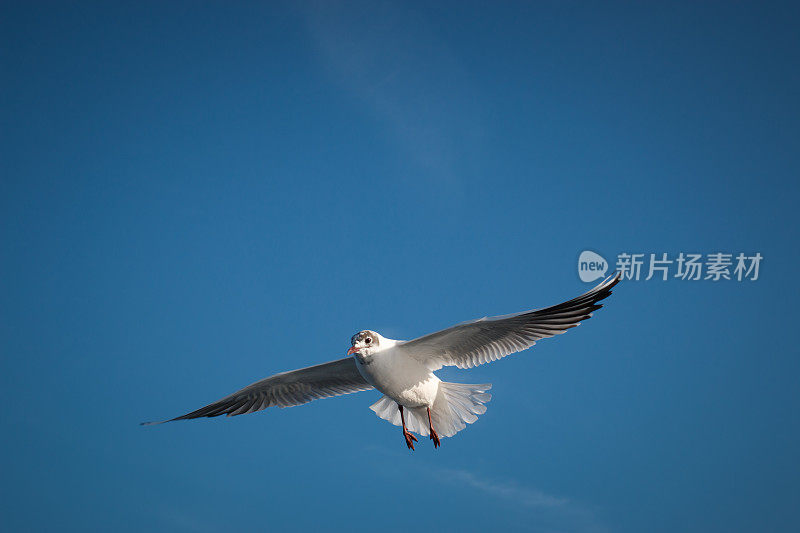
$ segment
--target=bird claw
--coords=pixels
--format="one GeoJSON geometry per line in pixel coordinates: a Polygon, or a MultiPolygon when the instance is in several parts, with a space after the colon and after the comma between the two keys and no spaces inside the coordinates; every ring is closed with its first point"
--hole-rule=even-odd
{"type": "Polygon", "coordinates": [[[435,431],[432,430],[430,434],[430,439],[433,440],[434,447],[437,448],[440,446],[440,439],[438,435],[435,431]]]}
{"type": "Polygon", "coordinates": [[[417,438],[414,435],[407,431],[404,431],[403,434],[405,438],[406,443],[409,449],[414,450],[415,450],[413,442],[417,442],[417,438]]]}

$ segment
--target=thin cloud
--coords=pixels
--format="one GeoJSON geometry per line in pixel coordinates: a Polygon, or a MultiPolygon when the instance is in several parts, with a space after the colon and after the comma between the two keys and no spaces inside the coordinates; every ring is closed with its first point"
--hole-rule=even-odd
{"type": "Polygon", "coordinates": [[[568,504],[569,500],[549,495],[539,490],[522,486],[510,481],[496,481],[483,479],[466,470],[458,470],[438,469],[438,477],[448,482],[461,485],[466,485],[482,491],[492,496],[508,500],[528,507],[562,507],[568,504]]]}
{"type": "Polygon", "coordinates": [[[470,77],[451,48],[429,21],[420,13],[404,5],[391,2],[372,2],[342,7],[325,2],[304,10],[308,30],[331,77],[386,124],[402,150],[431,175],[449,182],[457,180],[459,161],[474,151],[481,129],[470,77]]]}
{"type": "Polygon", "coordinates": [[[554,496],[532,487],[523,485],[511,480],[490,479],[462,469],[425,468],[433,473],[435,478],[445,483],[474,488],[490,496],[507,502],[521,508],[536,510],[536,521],[530,523],[531,530],[551,532],[564,531],[594,533],[602,533],[607,531],[606,527],[599,523],[594,513],[585,506],[566,498],[554,496]]]}
{"type": "MultiPolygon", "coordinates": [[[[550,533],[566,531],[572,532],[601,533],[608,531],[607,527],[600,523],[594,511],[588,506],[565,497],[551,495],[537,488],[513,480],[493,478],[465,469],[456,469],[446,468],[426,462],[415,462],[412,475],[425,478],[451,487],[466,488],[478,491],[486,496],[503,502],[530,516],[530,521],[526,521],[526,528],[532,531],[546,532],[550,533]]],[[[391,457],[391,464],[396,464],[397,459],[405,455],[394,450],[389,450],[375,446],[366,446],[372,457],[377,454],[391,457]]],[[[408,476],[410,466],[406,462],[401,470],[396,470],[383,461],[382,467],[395,476],[399,475],[408,476]]]]}

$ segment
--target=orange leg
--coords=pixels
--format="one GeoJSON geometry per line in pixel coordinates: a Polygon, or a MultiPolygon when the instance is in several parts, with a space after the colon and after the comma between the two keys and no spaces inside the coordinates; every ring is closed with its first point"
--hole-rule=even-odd
{"type": "Polygon", "coordinates": [[[435,448],[438,448],[440,445],[440,440],[438,435],[434,429],[432,423],[430,409],[428,407],[427,412],[429,423],[430,437],[433,441],[435,448]]]}
{"type": "Polygon", "coordinates": [[[409,449],[414,450],[414,446],[413,442],[417,442],[417,438],[413,434],[409,432],[406,428],[404,417],[404,410],[402,405],[398,404],[399,412],[400,410],[402,424],[403,434],[407,445],[409,449]]]}

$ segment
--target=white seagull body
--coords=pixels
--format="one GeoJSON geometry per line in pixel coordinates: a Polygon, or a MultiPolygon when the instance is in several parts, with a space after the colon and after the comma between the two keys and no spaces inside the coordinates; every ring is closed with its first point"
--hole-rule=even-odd
{"type": "Polygon", "coordinates": [[[348,357],[306,368],[274,375],[257,382],[205,407],[167,421],[226,415],[231,416],[255,412],[272,406],[287,407],[299,405],[318,399],[377,388],[384,396],[370,407],[380,417],[402,428],[406,443],[411,450],[416,439],[412,433],[430,437],[438,448],[441,438],[453,436],[486,411],[485,403],[491,399],[490,384],[475,385],[442,382],[433,372],[444,366],[470,368],[531,347],[538,340],[560,334],[591,317],[591,313],[602,306],[599,302],[611,294],[611,288],[619,282],[619,273],[606,279],[590,291],[564,303],[543,309],[470,321],[409,341],[388,339],[368,329],[352,336],[348,357]]]}

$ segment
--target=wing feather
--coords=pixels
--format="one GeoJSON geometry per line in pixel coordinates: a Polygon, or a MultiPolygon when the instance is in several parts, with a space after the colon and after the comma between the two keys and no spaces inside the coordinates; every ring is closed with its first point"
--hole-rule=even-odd
{"type": "Polygon", "coordinates": [[[611,290],[619,281],[620,277],[618,273],[607,278],[591,290],[573,299],[551,307],[509,315],[479,319],[468,322],[403,343],[401,347],[407,354],[425,363],[431,371],[446,366],[456,366],[460,368],[469,368],[497,360],[511,354],[532,347],[538,340],[561,334],[591,317],[593,312],[602,307],[599,302],[611,294],[611,290]]]}
{"type": "Polygon", "coordinates": [[[157,424],[170,421],[227,415],[234,416],[259,411],[271,406],[286,407],[300,405],[315,400],[372,389],[358,371],[352,356],[341,359],[293,371],[276,374],[252,384],[216,402],[181,416],[160,422],[147,422],[143,425],[157,424]]]}

